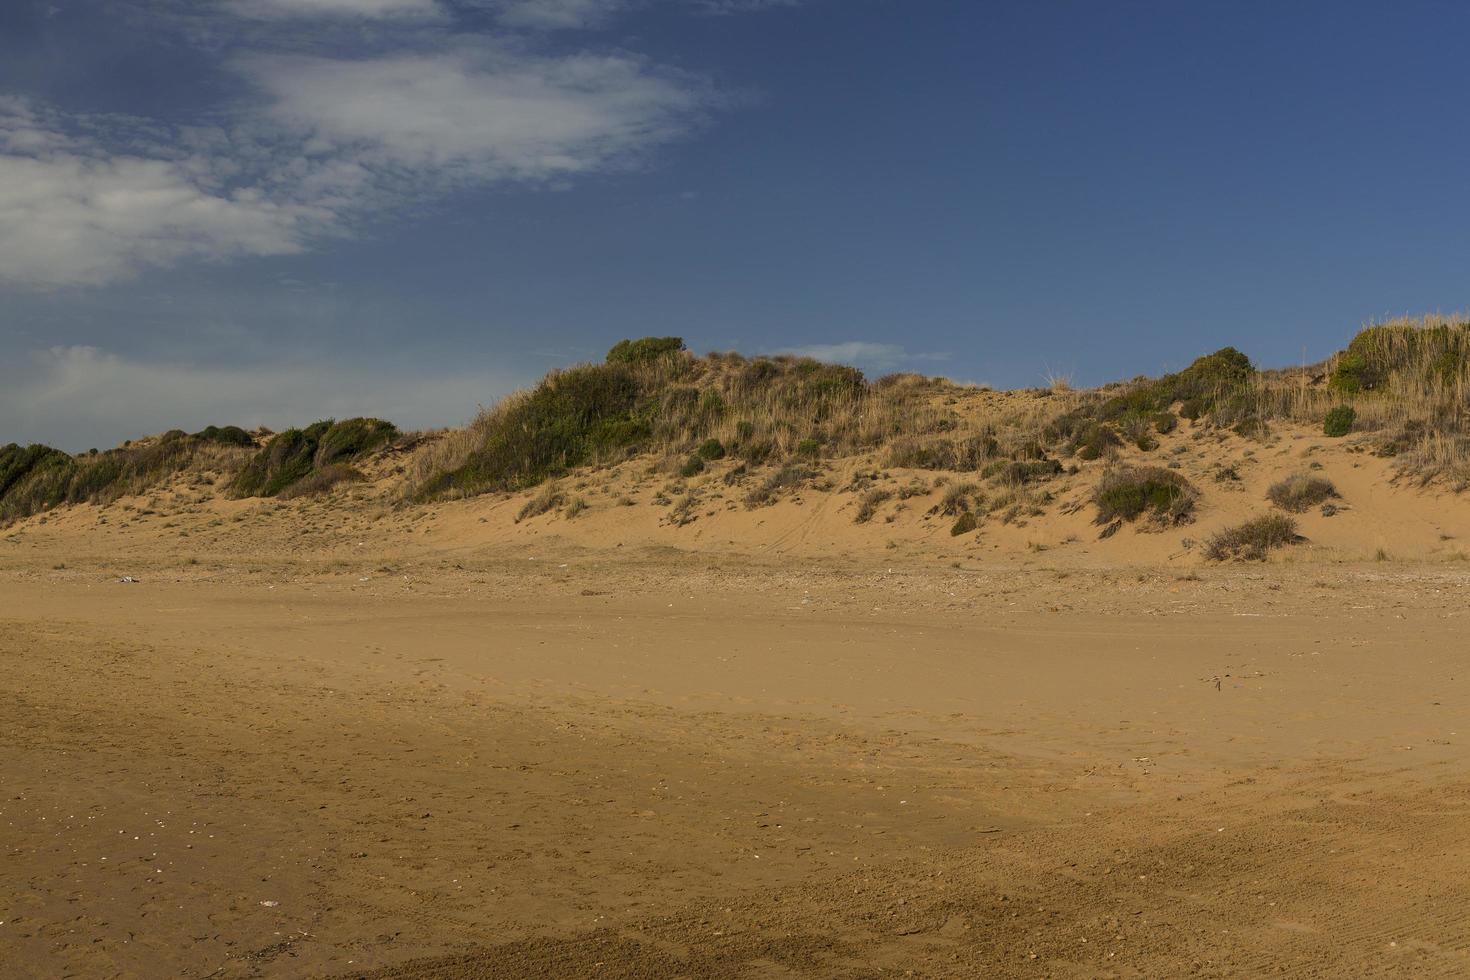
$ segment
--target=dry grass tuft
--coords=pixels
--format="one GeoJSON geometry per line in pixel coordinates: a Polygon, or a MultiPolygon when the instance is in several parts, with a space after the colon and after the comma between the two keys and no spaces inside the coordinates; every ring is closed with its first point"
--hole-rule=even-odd
{"type": "Polygon", "coordinates": [[[1330,499],[1335,499],[1340,496],[1332,482],[1324,478],[1308,474],[1298,474],[1286,478],[1272,485],[1267,492],[1267,496],[1270,501],[1283,509],[1292,513],[1302,513],[1309,509],[1330,499]]]}
{"type": "Polygon", "coordinates": [[[1253,519],[1215,534],[1207,541],[1204,554],[1208,560],[1221,561],[1229,559],[1242,560],[1264,560],[1270,551],[1295,542],[1299,539],[1295,519],[1284,515],[1270,514],[1253,519]]]}

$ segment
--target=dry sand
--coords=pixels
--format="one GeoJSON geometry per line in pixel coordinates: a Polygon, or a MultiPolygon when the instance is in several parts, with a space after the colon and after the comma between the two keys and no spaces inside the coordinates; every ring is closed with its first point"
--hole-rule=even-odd
{"type": "Polygon", "coordinates": [[[595,482],[588,515],[511,523],[520,500],[481,500],[396,512],[369,496],[284,505],[224,501],[190,488],[101,510],[84,506],[10,529],[0,544],[0,963],[15,977],[863,977],[1462,976],[1470,974],[1470,675],[1466,638],[1470,565],[1453,559],[1470,535],[1470,508],[1456,498],[1388,485],[1382,462],[1334,445],[1310,451],[1344,492],[1344,512],[1303,521],[1310,540],[1269,565],[1206,566],[1182,540],[1263,508],[1262,482],[1305,457],[1302,437],[1229,490],[1209,488],[1196,526],[1098,541],[1084,511],[952,540],[919,499],[895,520],[853,525],[853,495],[817,494],[754,512],[717,503],[692,526],[670,527],[650,504],[618,508],[595,482]],[[1384,546],[1398,561],[1361,561],[1384,546]]]}

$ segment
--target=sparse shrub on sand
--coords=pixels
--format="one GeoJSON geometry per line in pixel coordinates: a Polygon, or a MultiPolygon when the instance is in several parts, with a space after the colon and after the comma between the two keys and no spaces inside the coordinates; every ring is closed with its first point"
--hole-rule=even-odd
{"type": "Polygon", "coordinates": [[[1098,512],[1097,523],[1104,524],[1117,520],[1133,520],[1144,516],[1159,523],[1181,523],[1190,518],[1198,493],[1191,483],[1178,472],[1160,467],[1120,467],[1105,472],[1095,491],[1094,499],[1098,512]]]}
{"type": "Polygon", "coordinates": [[[1338,405],[1329,410],[1324,418],[1323,429],[1324,434],[1330,437],[1344,437],[1351,431],[1356,418],[1356,412],[1351,405],[1338,405]]]}
{"type": "Polygon", "coordinates": [[[969,513],[974,509],[978,509],[980,494],[979,487],[975,483],[964,482],[950,485],[945,491],[940,504],[940,512],[946,516],[959,516],[969,513]]]}
{"type": "Polygon", "coordinates": [[[1070,447],[1072,452],[1079,458],[1085,460],[1095,460],[1101,458],[1111,450],[1121,446],[1122,440],[1110,426],[1104,423],[1093,421],[1084,425],[1076,435],[1070,447]]]}
{"type": "Polygon", "coordinates": [[[565,496],[555,483],[548,483],[537,493],[525,502],[517,514],[515,519],[517,523],[546,513],[564,504],[566,500],[565,496]]]}
{"type": "Polygon", "coordinates": [[[983,477],[1003,483],[1019,485],[1043,481],[1064,472],[1060,461],[1053,459],[1028,459],[1026,460],[997,460],[988,465],[981,471],[983,477]]]}
{"type": "Polygon", "coordinates": [[[703,472],[706,467],[705,461],[700,455],[696,454],[689,457],[680,467],[678,471],[679,475],[683,478],[690,478],[703,472]]]}
{"type": "Polygon", "coordinates": [[[711,438],[705,441],[698,447],[697,452],[698,457],[706,461],[714,461],[724,458],[726,454],[726,448],[719,439],[711,438]]]}
{"type": "Polygon", "coordinates": [[[772,503],[781,493],[797,488],[816,475],[814,471],[800,464],[787,464],[771,475],[758,487],[746,496],[746,507],[753,508],[772,503]]]}
{"type": "Polygon", "coordinates": [[[1126,420],[1124,424],[1124,430],[1129,442],[1143,452],[1150,452],[1158,447],[1158,441],[1155,437],[1153,426],[1150,419],[1141,416],[1126,420]]]}
{"type": "Polygon", "coordinates": [[[1152,420],[1155,430],[1160,434],[1169,434],[1177,429],[1178,419],[1172,412],[1166,411],[1154,413],[1152,420]]]}
{"type": "Polygon", "coordinates": [[[859,506],[854,518],[855,523],[868,523],[876,513],[879,506],[893,496],[892,492],[885,489],[875,488],[865,492],[860,501],[859,506]]]}
{"type": "Polygon", "coordinates": [[[888,466],[901,468],[966,472],[974,471],[999,454],[999,444],[992,434],[983,433],[966,439],[923,439],[913,436],[898,436],[889,445],[885,461],[888,466]]]}
{"type": "Polygon", "coordinates": [[[1285,515],[1269,514],[1248,521],[1215,534],[1206,542],[1205,557],[1211,561],[1236,560],[1264,560],[1271,550],[1293,543],[1298,540],[1296,520],[1285,515]]]}
{"type": "Polygon", "coordinates": [[[1340,496],[1332,482],[1324,478],[1307,474],[1298,474],[1286,478],[1273,484],[1267,491],[1267,496],[1270,501],[1283,509],[1293,513],[1302,513],[1314,506],[1340,496]]]}
{"type": "Polygon", "coordinates": [[[967,511],[959,516],[951,527],[950,532],[951,536],[959,536],[973,531],[977,529],[979,525],[978,519],[974,513],[967,511]]]}
{"type": "Polygon", "coordinates": [[[308,475],[289,486],[279,494],[280,499],[290,499],[300,497],[321,495],[344,483],[361,483],[367,479],[363,473],[350,465],[343,463],[333,463],[308,475]]]}

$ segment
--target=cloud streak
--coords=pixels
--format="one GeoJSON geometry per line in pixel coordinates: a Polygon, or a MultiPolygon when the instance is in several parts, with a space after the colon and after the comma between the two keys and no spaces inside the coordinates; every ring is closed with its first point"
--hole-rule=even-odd
{"type": "Polygon", "coordinates": [[[478,181],[540,181],[623,165],[648,149],[683,134],[707,99],[701,85],[693,79],[651,69],[644,61],[630,56],[578,54],[555,57],[528,55],[496,43],[459,44],[453,50],[355,59],[294,56],[250,57],[240,61],[241,70],[270,97],[265,116],[301,139],[309,156],[338,155],[383,168],[395,167],[468,177],[478,181]]]}
{"type": "Polygon", "coordinates": [[[372,19],[438,19],[445,13],[435,0],[228,0],[227,9],[242,17],[266,19],[329,17],[372,19]]]}

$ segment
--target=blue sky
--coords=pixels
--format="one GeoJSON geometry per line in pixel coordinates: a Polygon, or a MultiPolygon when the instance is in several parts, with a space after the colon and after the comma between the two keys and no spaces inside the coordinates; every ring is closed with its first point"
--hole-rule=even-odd
{"type": "Polygon", "coordinates": [[[43,440],[76,450],[175,425],[304,423],[320,416],[373,413],[412,427],[454,423],[554,366],[596,357],[621,336],[679,333],[697,350],[800,351],[857,363],[872,374],[912,369],[1009,387],[1035,384],[1049,371],[1089,384],[1178,367],[1200,353],[1233,343],[1267,366],[1325,357],[1368,319],[1466,307],[1467,89],[1461,58],[1470,12],[1459,4],[939,2],[867,0],[10,0],[0,8],[0,440],[43,440]]]}

